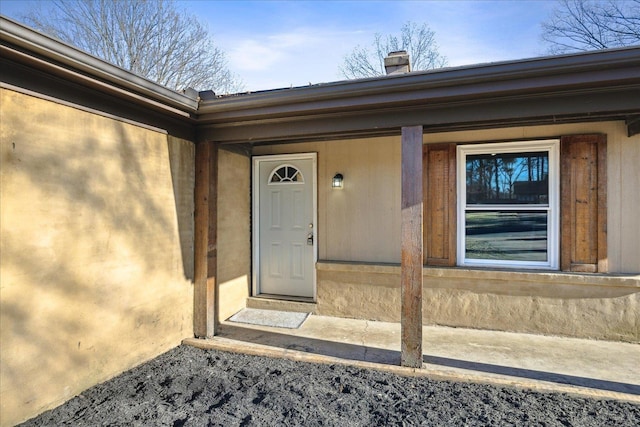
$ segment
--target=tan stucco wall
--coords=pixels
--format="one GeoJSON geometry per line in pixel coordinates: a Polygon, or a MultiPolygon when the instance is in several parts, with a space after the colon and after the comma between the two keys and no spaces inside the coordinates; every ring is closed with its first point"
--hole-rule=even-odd
{"type": "MultiPolygon", "coordinates": [[[[393,137],[279,145],[255,147],[254,155],[318,152],[319,260],[330,260],[399,263],[400,256],[400,137],[393,137]],[[344,174],[345,188],[341,190],[331,190],[330,179],[337,172],[344,174]]],[[[455,142],[459,143],[554,138],[564,135],[587,133],[607,133],[608,193],[608,251],[610,272],[625,273],[640,273],[640,218],[637,213],[640,205],[640,135],[627,138],[625,122],[594,122],[563,125],[537,126],[427,134],[423,137],[425,143],[455,142]]]]}
{"type": "MultiPolygon", "coordinates": [[[[423,323],[451,326],[635,342],[640,342],[640,276],[581,275],[562,273],[487,271],[447,268],[425,268],[423,274],[423,323]]],[[[400,266],[321,262],[318,266],[318,298],[316,313],[322,315],[396,322],[400,321],[401,294],[400,266]]]]}
{"type": "Polygon", "coordinates": [[[217,266],[218,290],[218,321],[225,320],[246,306],[246,301],[250,293],[251,271],[250,198],[249,194],[251,161],[248,156],[231,152],[221,149],[219,153],[218,180],[218,207],[217,234],[218,262],[217,266]]]}
{"type": "Polygon", "coordinates": [[[164,133],[15,92],[3,88],[0,92],[0,165],[1,193],[0,330],[1,344],[0,410],[2,425],[12,425],[61,403],[89,387],[168,350],[193,334],[192,323],[194,144],[168,136],[164,133]]]}

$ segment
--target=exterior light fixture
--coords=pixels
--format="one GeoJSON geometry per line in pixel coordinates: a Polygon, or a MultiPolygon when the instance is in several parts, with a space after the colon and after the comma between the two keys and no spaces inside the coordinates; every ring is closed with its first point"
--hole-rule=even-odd
{"type": "Polygon", "coordinates": [[[333,178],[332,181],[332,188],[335,189],[342,189],[343,187],[343,175],[339,173],[336,173],[333,178]]]}

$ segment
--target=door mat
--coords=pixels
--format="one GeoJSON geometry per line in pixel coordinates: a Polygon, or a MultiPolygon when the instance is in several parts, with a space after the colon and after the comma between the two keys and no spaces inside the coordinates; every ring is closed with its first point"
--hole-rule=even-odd
{"type": "Polygon", "coordinates": [[[274,327],[296,329],[300,327],[311,313],[290,312],[270,310],[246,308],[231,316],[228,320],[232,322],[274,327]]]}

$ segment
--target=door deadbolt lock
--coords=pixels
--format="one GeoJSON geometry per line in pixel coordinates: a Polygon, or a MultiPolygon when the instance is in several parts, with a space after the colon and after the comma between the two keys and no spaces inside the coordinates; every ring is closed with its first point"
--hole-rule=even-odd
{"type": "Polygon", "coordinates": [[[313,233],[309,233],[307,237],[307,245],[313,245],[314,239],[313,233]]]}

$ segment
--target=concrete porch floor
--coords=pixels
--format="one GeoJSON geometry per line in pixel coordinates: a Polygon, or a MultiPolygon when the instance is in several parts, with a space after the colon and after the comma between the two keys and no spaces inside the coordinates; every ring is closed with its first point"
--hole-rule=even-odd
{"type": "Polygon", "coordinates": [[[422,375],[435,379],[477,382],[518,387],[542,391],[554,391],[595,398],[609,398],[640,403],[640,345],[636,344],[526,334],[430,326],[423,327],[423,369],[400,368],[400,324],[311,315],[299,329],[288,329],[224,322],[219,325],[217,337],[206,340],[192,338],[183,340],[184,344],[198,347],[318,363],[344,364],[392,372],[403,375],[422,375]]]}

